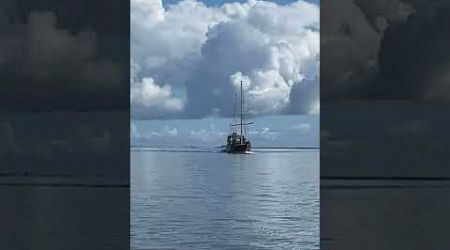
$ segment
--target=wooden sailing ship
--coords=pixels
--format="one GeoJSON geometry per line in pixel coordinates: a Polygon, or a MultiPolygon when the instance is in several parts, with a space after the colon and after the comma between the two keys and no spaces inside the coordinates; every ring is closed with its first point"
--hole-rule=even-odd
{"type": "Polygon", "coordinates": [[[246,113],[245,112],[244,99],[242,81],[240,83],[240,107],[238,111],[237,106],[237,100],[235,99],[234,123],[230,124],[230,132],[227,138],[227,142],[226,146],[225,151],[229,153],[246,153],[251,151],[251,144],[250,140],[246,136],[247,130],[247,126],[254,123],[252,122],[246,122],[245,117],[246,113]],[[238,117],[240,118],[238,123],[238,117]]]}

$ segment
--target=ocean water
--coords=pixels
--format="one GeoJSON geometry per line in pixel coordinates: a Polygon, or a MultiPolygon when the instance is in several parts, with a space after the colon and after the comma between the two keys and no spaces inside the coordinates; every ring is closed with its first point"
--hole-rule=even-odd
{"type": "Polygon", "coordinates": [[[137,249],[310,249],[319,249],[319,151],[298,149],[256,150],[252,154],[236,155],[221,153],[214,149],[185,149],[179,150],[147,148],[134,148],[131,154],[131,249],[137,249]]]}
{"type": "Polygon", "coordinates": [[[97,186],[81,182],[74,182],[63,177],[42,178],[36,177],[2,177],[0,179],[0,197],[2,197],[2,203],[0,207],[1,218],[0,237],[0,243],[1,249],[25,249],[46,250],[57,249],[72,250],[125,249],[129,248],[128,234],[129,230],[128,223],[128,208],[129,188],[124,185],[101,185],[97,186]]]}

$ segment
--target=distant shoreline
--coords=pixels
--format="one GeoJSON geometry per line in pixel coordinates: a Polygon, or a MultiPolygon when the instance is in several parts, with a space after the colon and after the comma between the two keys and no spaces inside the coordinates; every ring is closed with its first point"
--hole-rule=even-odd
{"type": "Polygon", "coordinates": [[[303,146],[305,147],[254,147],[252,148],[259,149],[320,149],[320,147],[309,147],[303,146]]]}
{"type": "MultiPolygon", "coordinates": [[[[221,148],[225,146],[204,146],[206,147],[198,146],[158,146],[140,145],[131,145],[130,148],[221,148]]],[[[251,148],[258,149],[320,149],[320,147],[310,147],[306,146],[294,147],[271,146],[269,147],[253,147],[251,148]]]]}

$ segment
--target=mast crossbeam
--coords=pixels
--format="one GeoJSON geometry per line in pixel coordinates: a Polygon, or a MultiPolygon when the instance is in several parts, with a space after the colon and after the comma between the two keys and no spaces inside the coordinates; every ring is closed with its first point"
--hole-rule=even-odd
{"type": "Polygon", "coordinates": [[[248,122],[250,123],[244,123],[230,124],[230,126],[235,126],[246,125],[250,125],[254,123],[252,122],[248,122]]]}

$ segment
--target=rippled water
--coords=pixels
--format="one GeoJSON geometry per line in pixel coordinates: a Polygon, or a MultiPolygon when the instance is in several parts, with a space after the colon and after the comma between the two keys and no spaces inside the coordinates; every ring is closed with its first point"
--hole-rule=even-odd
{"type": "Polygon", "coordinates": [[[131,249],[319,249],[319,150],[260,151],[244,155],[233,155],[211,151],[181,152],[150,150],[133,150],[131,157],[131,249]]]}

